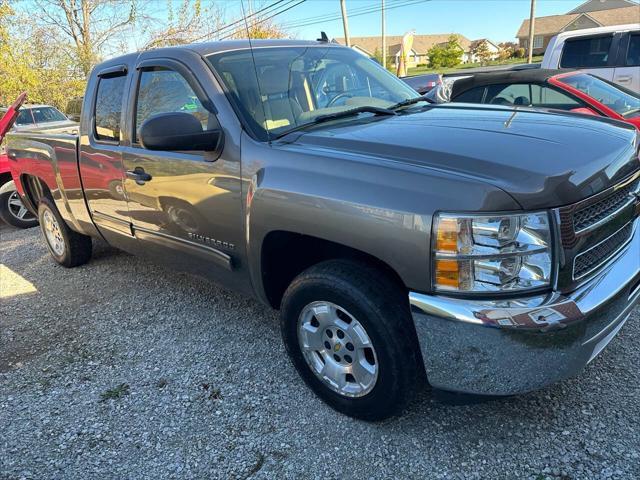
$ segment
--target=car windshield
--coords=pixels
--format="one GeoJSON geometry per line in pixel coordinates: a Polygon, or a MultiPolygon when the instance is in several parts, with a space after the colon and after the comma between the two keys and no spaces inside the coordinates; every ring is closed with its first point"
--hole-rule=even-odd
{"type": "Polygon", "coordinates": [[[559,81],[577,89],[593,98],[604,105],[610,108],[619,114],[624,117],[629,117],[640,112],[640,95],[624,88],[610,83],[588,74],[577,74],[559,78],[559,81]]]}
{"type": "Polygon", "coordinates": [[[386,108],[419,95],[414,90],[372,60],[351,49],[332,46],[314,46],[310,47],[272,47],[238,50],[213,54],[207,58],[221,79],[240,114],[261,139],[273,138],[301,126],[313,123],[319,117],[364,107],[386,108]],[[256,83],[256,73],[261,83],[256,83]]]}
{"type": "Polygon", "coordinates": [[[67,120],[67,117],[54,107],[34,107],[30,109],[37,124],[44,123],[52,122],[63,121],[67,120]]]}

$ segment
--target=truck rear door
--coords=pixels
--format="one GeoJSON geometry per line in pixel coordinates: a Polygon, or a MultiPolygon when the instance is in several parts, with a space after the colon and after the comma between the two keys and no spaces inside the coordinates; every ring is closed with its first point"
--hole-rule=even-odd
{"type": "Polygon", "coordinates": [[[613,81],[618,84],[636,92],[640,92],[640,32],[626,32],[620,43],[620,51],[613,77],[613,81]]]}
{"type": "Polygon", "coordinates": [[[85,198],[94,222],[105,238],[113,245],[128,250],[128,244],[134,244],[122,182],[123,180],[121,124],[123,104],[130,79],[126,65],[115,65],[104,69],[92,77],[87,89],[87,96],[85,100],[85,109],[89,114],[83,116],[79,152],[79,166],[85,198]]]}
{"type": "Polygon", "coordinates": [[[131,108],[128,116],[130,144],[125,150],[123,159],[126,176],[124,184],[132,225],[136,238],[145,244],[146,253],[183,270],[194,271],[211,278],[233,283],[236,269],[244,232],[241,211],[240,152],[228,140],[220,158],[206,151],[154,151],[145,149],[139,139],[140,126],[149,118],[160,113],[183,112],[193,115],[200,121],[205,131],[219,125],[216,114],[202,105],[214,105],[210,98],[216,98],[205,91],[205,87],[211,88],[212,73],[206,70],[200,57],[183,51],[180,58],[169,58],[150,51],[140,56],[129,102],[131,108]],[[197,79],[207,76],[210,80],[201,82],[197,79]]]}
{"type": "Polygon", "coordinates": [[[604,79],[611,81],[613,78],[619,42],[619,34],[607,33],[609,34],[587,35],[580,36],[573,38],[567,39],[562,48],[562,53],[560,59],[560,68],[579,69],[598,76],[604,79]]]}

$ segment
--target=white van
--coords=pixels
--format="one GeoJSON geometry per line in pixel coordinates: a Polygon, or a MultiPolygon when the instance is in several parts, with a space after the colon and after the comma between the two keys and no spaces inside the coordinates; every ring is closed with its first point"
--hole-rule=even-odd
{"type": "Polygon", "coordinates": [[[634,91],[640,92],[640,23],[633,24],[569,31],[558,34],[549,43],[542,62],[542,68],[553,69],[580,69],[621,85],[634,91]]]}

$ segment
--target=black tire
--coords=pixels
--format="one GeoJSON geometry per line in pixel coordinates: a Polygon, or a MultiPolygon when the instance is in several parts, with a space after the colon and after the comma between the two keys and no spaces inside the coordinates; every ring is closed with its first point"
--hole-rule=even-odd
{"type": "Polygon", "coordinates": [[[48,248],[55,261],[64,267],[71,268],[87,263],[91,257],[92,251],[92,244],[91,237],[78,233],[70,229],[59,213],[57,208],[51,199],[45,197],[40,200],[38,211],[38,217],[43,235],[48,248]],[[63,247],[60,253],[56,252],[49,240],[46,230],[48,223],[44,220],[47,214],[52,215],[57,223],[63,247]]]}
{"type": "Polygon", "coordinates": [[[379,270],[357,262],[346,260],[331,260],[313,266],[296,277],[284,294],[281,312],[281,330],[285,345],[294,365],[305,382],[322,400],[338,411],[350,416],[370,421],[381,420],[399,413],[412,397],[419,383],[419,375],[422,368],[420,351],[405,292],[379,270]],[[298,339],[298,324],[300,315],[307,305],[319,301],[330,302],[348,311],[365,329],[374,347],[378,369],[377,380],[369,392],[358,397],[348,397],[333,390],[316,375],[306,361],[298,339]]]}
{"type": "Polygon", "coordinates": [[[38,224],[38,220],[31,212],[27,211],[25,215],[21,218],[18,216],[17,212],[12,212],[10,202],[18,200],[16,189],[0,194],[0,218],[6,223],[15,227],[25,229],[34,227],[38,224]]]}

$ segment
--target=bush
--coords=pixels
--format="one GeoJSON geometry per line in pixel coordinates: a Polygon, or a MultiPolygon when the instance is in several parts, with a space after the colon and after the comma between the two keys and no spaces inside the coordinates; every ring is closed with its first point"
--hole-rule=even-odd
{"type": "Polygon", "coordinates": [[[526,51],[522,46],[514,51],[514,57],[517,58],[525,58],[526,54],[526,51]]]}

